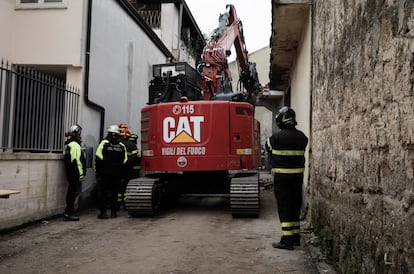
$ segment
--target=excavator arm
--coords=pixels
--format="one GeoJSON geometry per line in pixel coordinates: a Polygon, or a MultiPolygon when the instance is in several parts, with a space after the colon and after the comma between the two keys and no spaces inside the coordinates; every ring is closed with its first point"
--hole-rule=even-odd
{"type": "Polygon", "coordinates": [[[238,17],[234,5],[226,5],[227,12],[219,16],[219,25],[215,30],[204,48],[202,56],[202,88],[205,100],[224,100],[247,101],[254,102],[256,94],[261,91],[261,86],[258,77],[255,64],[248,61],[248,53],[244,40],[242,23],[238,17]],[[243,85],[245,91],[234,93],[231,83],[232,77],[229,70],[227,57],[231,55],[231,48],[234,45],[240,70],[239,80],[243,85]]]}

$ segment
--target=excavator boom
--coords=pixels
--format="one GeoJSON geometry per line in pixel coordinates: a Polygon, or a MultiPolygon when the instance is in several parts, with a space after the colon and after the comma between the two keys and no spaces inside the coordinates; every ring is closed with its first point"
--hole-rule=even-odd
{"type": "Polygon", "coordinates": [[[210,39],[207,43],[203,51],[202,60],[202,72],[203,76],[202,83],[202,88],[205,100],[214,100],[226,98],[237,101],[248,101],[253,102],[256,94],[260,92],[261,86],[257,74],[255,63],[248,62],[248,53],[244,39],[242,23],[238,17],[234,5],[226,5],[227,11],[219,16],[219,25],[214,31],[210,39]],[[243,95],[235,94],[231,85],[232,77],[228,65],[228,58],[231,53],[231,48],[235,46],[240,73],[239,79],[244,88],[243,95]]]}

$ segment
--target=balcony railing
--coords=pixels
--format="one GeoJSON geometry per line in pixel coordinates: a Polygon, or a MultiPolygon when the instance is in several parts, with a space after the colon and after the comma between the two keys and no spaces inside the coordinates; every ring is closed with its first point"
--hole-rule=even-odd
{"type": "Polygon", "coordinates": [[[140,10],[138,11],[141,16],[147,23],[151,28],[160,28],[161,22],[161,14],[160,10],[140,10]]]}

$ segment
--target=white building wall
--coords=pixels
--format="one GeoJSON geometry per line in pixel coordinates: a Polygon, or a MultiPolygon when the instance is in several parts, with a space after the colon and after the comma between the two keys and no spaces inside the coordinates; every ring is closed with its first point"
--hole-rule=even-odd
{"type": "Polygon", "coordinates": [[[9,60],[11,56],[11,52],[12,36],[13,30],[10,26],[13,18],[12,16],[12,12],[14,9],[15,4],[15,0],[2,0],[0,3],[0,56],[0,60],[5,59],[9,60]]]}
{"type": "MultiPolygon", "coordinates": [[[[310,15],[308,22],[303,34],[298,50],[298,54],[294,69],[292,73],[291,84],[291,107],[296,111],[296,118],[298,123],[297,128],[302,131],[310,138],[310,122],[311,94],[311,22],[310,15]]],[[[305,184],[307,183],[309,171],[309,146],[308,144],[306,155],[306,167],[304,177],[305,184]]]]}
{"type": "MultiPolygon", "coordinates": [[[[140,135],[140,121],[141,117],[140,110],[148,101],[148,89],[149,83],[152,78],[152,65],[167,62],[166,57],[154,44],[141,29],[122,9],[115,1],[109,0],[94,1],[92,19],[93,17],[90,57],[89,99],[105,108],[105,129],[112,124],[126,123],[132,132],[140,135]]],[[[98,142],[99,116],[95,110],[86,108],[83,112],[81,120],[84,126],[85,145],[96,147],[98,142]]]]}
{"type": "Polygon", "coordinates": [[[13,33],[11,41],[11,58],[15,63],[22,64],[30,64],[47,65],[52,64],[81,66],[82,35],[83,13],[84,6],[83,1],[67,1],[67,9],[23,9],[14,11],[12,21],[8,25],[13,27],[13,33]]]}
{"type": "Polygon", "coordinates": [[[196,62],[194,58],[190,55],[187,48],[181,39],[179,30],[180,26],[180,8],[173,3],[161,3],[161,21],[160,28],[152,29],[162,41],[164,44],[173,55],[177,62],[186,62],[194,68],[196,68],[196,62]]]}
{"type": "Polygon", "coordinates": [[[178,29],[179,19],[179,11],[176,7],[174,3],[163,3],[161,10],[161,39],[167,48],[174,54],[176,59],[179,59],[178,53],[179,45],[178,29]]]}
{"type": "Polygon", "coordinates": [[[304,33],[298,52],[298,56],[296,62],[294,70],[292,74],[291,83],[291,104],[292,108],[296,111],[296,117],[298,124],[297,128],[301,130],[308,136],[310,135],[310,117],[311,79],[311,43],[311,25],[309,21],[304,33]]]}

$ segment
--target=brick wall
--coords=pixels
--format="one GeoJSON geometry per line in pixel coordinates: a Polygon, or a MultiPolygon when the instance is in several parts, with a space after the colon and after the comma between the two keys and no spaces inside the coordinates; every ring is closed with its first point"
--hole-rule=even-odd
{"type": "Polygon", "coordinates": [[[312,117],[310,165],[311,222],[327,243],[328,257],[336,263],[342,273],[414,273],[414,76],[414,2],[410,0],[345,0],[337,1],[313,0],[312,83],[312,117]]]}

